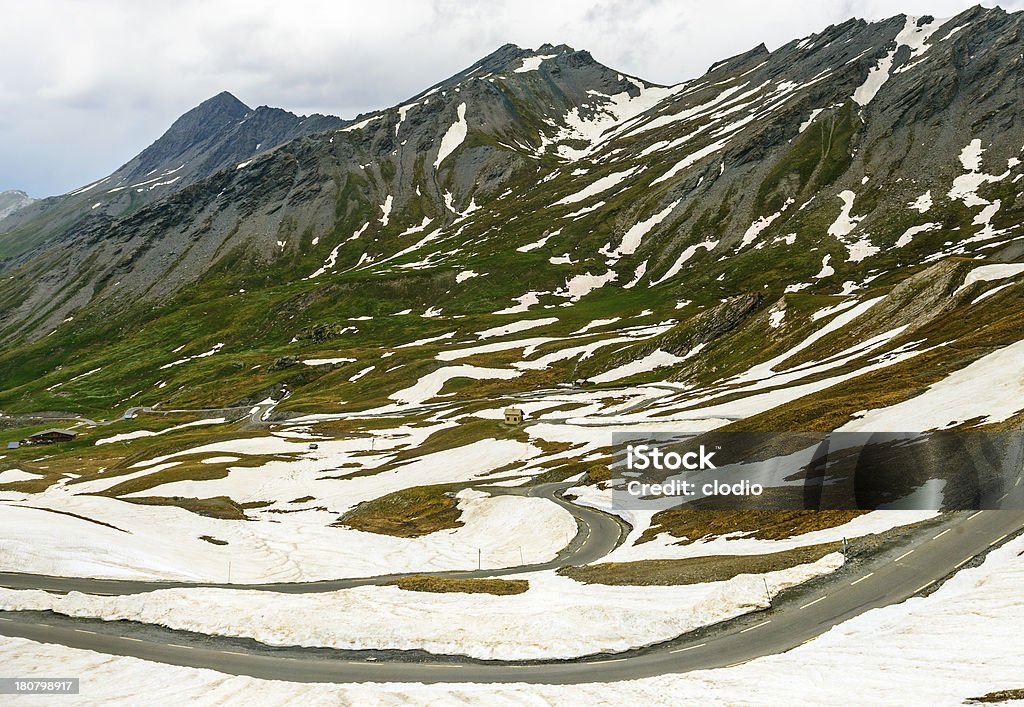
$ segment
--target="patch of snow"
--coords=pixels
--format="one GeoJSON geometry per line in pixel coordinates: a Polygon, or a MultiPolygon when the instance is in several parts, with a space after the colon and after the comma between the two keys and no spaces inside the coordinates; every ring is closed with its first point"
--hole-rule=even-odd
{"type": "Polygon", "coordinates": [[[1024,272],[1024,264],[992,264],[978,267],[972,270],[965,278],[964,282],[956,291],[954,295],[967,288],[971,285],[977,282],[987,282],[1005,279],[1017,276],[1024,272]]]}
{"type": "MultiPolygon", "coordinates": [[[[659,587],[638,587],[583,584],[549,571],[514,576],[531,582],[528,592],[512,596],[432,594],[428,603],[421,594],[392,587],[362,587],[327,593],[291,594],[214,588],[161,590],[147,594],[104,597],[79,594],[64,597],[39,591],[0,590],[3,604],[19,610],[51,610],[75,616],[95,616],[110,620],[130,620],[201,633],[249,637],[269,645],[325,646],[346,649],[423,650],[439,654],[460,654],[487,660],[546,659],[569,658],[600,652],[615,652],[663,641],[695,628],[766,607],[765,591],[777,592],[835,570],[843,564],[842,554],[833,553],[816,562],[762,575],[740,575],[723,582],[659,587]],[[688,611],[651,611],[650,606],[687,605],[688,611]],[[224,607],[214,618],[200,607],[224,607]]],[[[541,540],[556,540],[557,533],[573,532],[571,517],[562,510],[545,529],[528,514],[540,499],[503,496],[476,498],[471,493],[460,493],[460,507],[489,502],[489,525],[498,525],[501,511],[516,514],[509,524],[524,531],[532,523],[541,540]]],[[[505,532],[510,543],[521,542],[520,536],[505,532]]]]}
{"type": "Polygon", "coordinates": [[[481,339],[497,337],[520,332],[535,328],[547,326],[557,323],[560,320],[556,317],[549,317],[547,318],[522,320],[508,324],[488,329],[477,333],[476,336],[481,339]]]}
{"type": "Polygon", "coordinates": [[[358,380],[374,370],[376,366],[370,366],[361,370],[349,378],[349,382],[354,382],[358,380]]]}
{"type": "Polygon", "coordinates": [[[702,159],[723,149],[728,143],[728,138],[723,138],[688,155],[677,163],[661,176],[651,182],[652,186],[670,179],[683,170],[691,166],[702,159]]]}
{"type": "Polygon", "coordinates": [[[157,431],[141,430],[114,435],[96,440],[95,444],[100,445],[148,437],[152,437],[172,433],[179,430],[200,426],[224,424],[227,419],[222,418],[215,418],[203,419],[185,423],[162,430],[157,431]]]}
{"type": "Polygon", "coordinates": [[[846,424],[838,431],[884,431],[898,429],[905,431],[923,431],[948,428],[979,417],[983,424],[992,424],[1009,419],[1024,409],[1024,379],[1020,375],[1020,363],[1024,358],[1024,342],[1016,342],[983,357],[932,385],[921,395],[891,406],[869,411],[862,417],[846,424]]]}
{"type": "Polygon", "coordinates": [[[591,378],[594,383],[605,383],[619,380],[643,373],[649,372],[659,368],[671,366],[686,360],[685,357],[680,357],[659,349],[642,358],[614,368],[591,378]]]}
{"type": "Polygon", "coordinates": [[[356,359],[341,357],[337,358],[331,358],[309,359],[303,360],[302,363],[309,366],[315,366],[339,364],[344,363],[355,362],[358,360],[356,359]]]}
{"type": "Polygon", "coordinates": [[[466,103],[459,103],[457,110],[458,120],[449,127],[442,138],[438,153],[433,165],[436,170],[440,163],[457,149],[465,139],[468,133],[468,126],[466,120],[466,103]]]}
{"type": "Polygon", "coordinates": [[[636,286],[643,277],[646,272],[648,264],[648,260],[645,259],[636,269],[632,280],[623,286],[624,289],[631,289],[636,286]]]}
{"type": "Polygon", "coordinates": [[[787,208],[795,202],[790,197],[784,204],[781,209],[777,212],[768,216],[757,218],[748,228],[741,239],[740,249],[754,242],[762,232],[768,228],[774,221],[778,219],[787,208]]]}
{"type": "Polygon", "coordinates": [[[459,365],[440,368],[420,378],[414,386],[395,392],[387,397],[404,405],[420,405],[438,395],[448,381],[457,378],[469,378],[479,380],[497,379],[502,380],[508,380],[521,375],[519,371],[503,369],[485,368],[468,365],[459,365]]]}
{"type": "Polygon", "coordinates": [[[524,57],[520,66],[512,71],[514,73],[525,73],[535,71],[537,71],[543,62],[550,59],[556,58],[558,55],[551,54],[553,55],[534,56],[530,57],[524,57]]]}
{"type": "Polygon", "coordinates": [[[161,366],[160,369],[167,369],[194,360],[208,357],[213,355],[223,348],[224,344],[222,343],[218,343],[209,350],[205,352],[183,358],[161,366]]]}
{"type": "Polygon", "coordinates": [[[719,240],[708,240],[703,242],[692,245],[684,249],[677,260],[663,276],[651,282],[649,286],[655,286],[675,276],[682,269],[686,262],[694,256],[700,248],[709,252],[719,245],[719,240]]]}
{"type": "Polygon", "coordinates": [[[664,220],[679,204],[681,200],[676,200],[664,209],[649,218],[634,225],[624,233],[621,243],[611,256],[616,259],[624,255],[630,255],[636,252],[642,241],[643,237],[664,220]]]}
{"type": "Polygon", "coordinates": [[[909,207],[916,210],[922,214],[928,211],[933,205],[933,201],[930,189],[918,197],[915,201],[908,204],[909,207]]]}
{"type": "Polygon", "coordinates": [[[24,471],[16,468],[0,471],[0,484],[5,484],[35,480],[43,477],[43,475],[24,471]]]}
{"type": "Polygon", "coordinates": [[[856,194],[849,190],[844,190],[837,195],[843,202],[843,207],[839,215],[828,230],[828,234],[842,240],[845,236],[849,235],[864,217],[853,217],[851,213],[856,194]]]}
{"type": "Polygon", "coordinates": [[[579,191],[562,198],[553,205],[557,206],[576,203],[587,199],[607,191],[638,171],[639,168],[634,168],[607,175],[596,180],[579,191]]]}
{"type": "Polygon", "coordinates": [[[494,312],[495,315],[504,314],[516,314],[526,312],[533,306],[539,303],[539,295],[542,293],[534,292],[529,292],[513,300],[519,304],[494,312]]]}
{"type": "Polygon", "coordinates": [[[859,241],[851,244],[845,244],[848,251],[848,262],[859,262],[880,252],[880,248],[872,244],[866,237],[862,237],[859,241]]]}
{"type": "Polygon", "coordinates": [[[818,115],[825,109],[822,108],[812,110],[807,120],[802,123],[799,127],[799,133],[804,132],[813,122],[818,115]]]}
{"type": "Polygon", "coordinates": [[[380,207],[382,211],[381,221],[382,225],[386,227],[388,225],[393,203],[393,195],[388,195],[383,203],[380,207]]]}
{"type": "Polygon", "coordinates": [[[900,248],[904,247],[910,243],[915,235],[939,229],[941,225],[937,223],[927,223],[910,227],[900,236],[894,244],[896,248],[900,248]]]}
{"type": "Polygon", "coordinates": [[[594,275],[589,272],[575,276],[567,280],[564,288],[555,292],[555,295],[565,297],[575,302],[588,294],[594,290],[602,287],[611,282],[615,281],[619,275],[613,270],[609,270],[602,275],[594,275]]]}

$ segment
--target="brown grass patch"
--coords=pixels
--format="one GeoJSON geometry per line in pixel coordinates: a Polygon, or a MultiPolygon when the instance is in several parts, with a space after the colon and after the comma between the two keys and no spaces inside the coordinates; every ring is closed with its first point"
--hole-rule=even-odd
{"type": "Polygon", "coordinates": [[[580,582],[621,586],[662,586],[695,584],[728,580],[740,574],[758,574],[782,570],[817,561],[829,553],[838,551],[842,546],[838,543],[827,543],[763,555],[709,556],[680,559],[606,563],[576,567],[562,567],[557,573],[580,582]]]}
{"type": "Polygon", "coordinates": [[[182,497],[135,497],[118,499],[123,501],[143,505],[168,506],[175,506],[203,516],[223,520],[248,520],[243,507],[225,495],[202,499],[182,497]]]}
{"type": "Polygon", "coordinates": [[[868,511],[838,510],[823,511],[809,510],[699,510],[671,509],[658,512],[653,516],[651,526],[638,538],[637,544],[650,541],[663,532],[681,539],[677,544],[683,545],[707,538],[712,538],[739,532],[760,540],[781,540],[814,531],[836,527],[849,522],[868,511]]]}
{"type": "Polygon", "coordinates": [[[1024,689],[1011,689],[987,693],[983,696],[971,698],[966,700],[967,703],[992,703],[1007,702],[1013,700],[1024,700],[1024,689]]]}
{"type": "Polygon", "coordinates": [[[512,595],[524,593],[528,590],[529,584],[527,580],[479,579],[470,578],[461,579],[421,575],[401,578],[386,583],[386,585],[397,586],[401,589],[411,591],[441,593],[484,593],[494,595],[512,595]]]}
{"type": "Polygon", "coordinates": [[[456,528],[463,525],[454,495],[459,485],[438,485],[407,488],[360,504],[344,514],[334,525],[350,527],[357,530],[400,537],[420,537],[440,530],[456,528]]]}

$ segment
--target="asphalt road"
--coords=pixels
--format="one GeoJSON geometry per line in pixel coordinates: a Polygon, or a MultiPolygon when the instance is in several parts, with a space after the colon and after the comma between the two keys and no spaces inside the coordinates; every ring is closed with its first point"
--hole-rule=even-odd
{"type": "MultiPolygon", "coordinates": [[[[211,669],[226,673],[269,679],[310,682],[520,682],[558,684],[631,679],[733,665],[789,650],[864,612],[924,593],[1024,528],[1024,512],[993,510],[957,514],[906,534],[905,539],[877,553],[855,559],[840,570],[814,583],[811,592],[797,588],[774,599],[772,608],[704,629],[667,643],[623,653],[568,661],[526,662],[486,662],[457,657],[412,653],[269,647],[250,640],[205,636],[127,622],[108,622],[35,612],[0,612],[0,634],[170,664],[211,669]]],[[[595,560],[617,543],[620,529],[602,513],[571,505],[556,496],[557,483],[534,488],[533,492],[571,509],[582,531],[561,557],[545,565],[441,574],[448,576],[492,576],[595,560]]],[[[160,583],[105,583],[101,580],[4,575],[0,579],[4,585],[78,591],[146,591],[171,585],[160,583]]],[[[277,591],[322,591],[385,581],[383,577],[290,585],[246,586],[277,591]]],[[[1024,485],[1018,483],[1009,494],[1024,496],[1024,485]]],[[[651,606],[652,611],[667,610],[662,606],[651,606]]]]}

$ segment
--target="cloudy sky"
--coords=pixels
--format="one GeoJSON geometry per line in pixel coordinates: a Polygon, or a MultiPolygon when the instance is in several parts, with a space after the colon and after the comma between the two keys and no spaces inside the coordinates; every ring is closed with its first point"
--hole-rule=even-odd
{"type": "MultiPolygon", "coordinates": [[[[37,197],[61,193],[111,172],[158,137],[177,116],[221,90],[229,90],[250,106],[276,105],[298,113],[321,112],[350,117],[362,111],[390,106],[467,66],[507,41],[531,48],[549,41],[589,50],[601,63],[655,82],[672,84],[700,74],[713,62],[764,42],[770,49],[854,16],[874,21],[902,12],[947,17],[978,3],[974,0],[505,0],[380,0],[372,3],[349,0],[177,0],[169,4],[128,0],[32,0],[0,0],[3,28],[0,55],[0,190],[22,189],[37,197]]],[[[1024,0],[1001,0],[1006,10],[1024,9],[1024,0]]]]}

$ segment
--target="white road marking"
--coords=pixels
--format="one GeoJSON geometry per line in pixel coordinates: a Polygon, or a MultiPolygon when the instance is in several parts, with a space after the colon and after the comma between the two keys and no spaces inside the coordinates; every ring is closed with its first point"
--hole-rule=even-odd
{"type": "Polygon", "coordinates": [[[965,564],[969,562],[974,558],[972,557],[968,557],[956,565],[955,564],[955,569],[959,569],[961,567],[965,564]]]}
{"type": "Polygon", "coordinates": [[[702,647],[706,645],[706,643],[703,643],[695,645],[670,651],[670,653],[679,653],[688,651],[702,647]]]}
{"type": "Polygon", "coordinates": [[[4,621],[9,622],[13,621],[12,619],[8,618],[0,617],[0,621],[4,621]]]}
{"type": "Polygon", "coordinates": [[[124,640],[126,640],[136,642],[145,642],[141,639],[139,639],[131,637],[123,636],[119,636],[124,640]]]}
{"type": "Polygon", "coordinates": [[[217,651],[226,654],[245,656],[248,654],[244,653],[232,651],[220,650],[222,651],[217,651]]]}
{"type": "Polygon", "coordinates": [[[999,543],[1003,540],[1008,537],[1009,533],[1003,535],[999,538],[990,543],[990,547],[995,545],[999,543]]]}
{"type": "Polygon", "coordinates": [[[801,610],[809,607],[827,598],[828,595],[824,595],[800,607],[801,610]]]}
{"type": "Polygon", "coordinates": [[[869,578],[875,574],[872,572],[852,582],[851,581],[851,586],[853,586],[869,578]]]}
{"type": "Polygon", "coordinates": [[[744,664],[750,660],[744,660],[746,661],[741,661],[725,666],[726,668],[730,668],[739,666],[744,664]]]}
{"type": "Polygon", "coordinates": [[[983,512],[985,512],[980,510],[975,513],[967,518],[967,520],[970,520],[982,514],[983,512]]]}
{"type": "Polygon", "coordinates": [[[1001,502],[1007,498],[1008,494],[1008,493],[1006,494],[1004,494],[998,499],[1000,503],[1001,502]]]}
{"type": "Polygon", "coordinates": [[[751,627],[741,630],[740,633],[745,633],[761,627],[771,623],[771,619],[751,627]]]}
{"type": "Polygon", "coordinates": [[[926,589],[935,583],[935,579],[934,581],[929,582],[915,590],[915,594],[920,592],[926,589]]]}
{"type": "Polygon", "coordinates": [[[194,649],[192,648],[194,647],[185,645],[179,644],[170,643],[165,645],[172,647],[184,649],[194,649]]]}
{"type": "Polygon", "coordinates": [[[904,559],[914,552],[914,550],[910,550],[904,554],[894,560],[894,562],[898,562],[904,559]]]}
{"type": "Polygon", "coordinates": [[[77,632],[94,635],[97,635],[96,632],[90,631],[91,630],[79,629],[73,629],[77,632]]]}
{"type": "Polygon", "coordinates": [[[948,528],[947,529],[941,532],[932,539],[937,539],[943,536],[951,531],[951,530],[952,529],[948,528]]]}
{"type": "Polygon", "coordinates": [[[620,662],[627,660],[626,658],[622,658],[618,659],[615,659],[599,661],[595,661],[590,664],[602,664],[620,662]]]}

